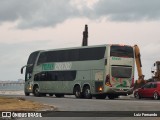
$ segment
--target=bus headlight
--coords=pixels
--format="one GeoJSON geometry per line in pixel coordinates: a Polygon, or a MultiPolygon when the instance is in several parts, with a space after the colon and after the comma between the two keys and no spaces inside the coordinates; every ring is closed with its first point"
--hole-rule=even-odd
{"type": "Polygon", "coordinates": [[[28,89],[31,90],[32,90],[32,89],[31,85],[28,89]]]}
{"type": "Polygon", "coordinates": [[[28,88],[28,90],[32,90],[32,85],[30,84],[28,88]]]}

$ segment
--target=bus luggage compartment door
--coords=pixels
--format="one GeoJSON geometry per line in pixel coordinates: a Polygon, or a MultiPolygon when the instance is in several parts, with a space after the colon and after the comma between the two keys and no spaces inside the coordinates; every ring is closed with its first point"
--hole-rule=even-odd
{"type": "Polygon", "coordinates": [[[92,79],[94,83],[94,88],[95,94],[100,93],[102,93],[104,90],[104,70],[102,69],[98,69],[100,70],[93,70],[92,73],[92,79]]]}

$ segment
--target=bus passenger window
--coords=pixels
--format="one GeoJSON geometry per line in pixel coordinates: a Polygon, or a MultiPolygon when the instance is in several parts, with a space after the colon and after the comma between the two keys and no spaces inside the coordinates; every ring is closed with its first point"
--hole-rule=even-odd
{"type": "Polygon", "coordinates": [[[53,80],[58,81],[58,75],[55,75],[55,79],[53,80]]]}
{"type": "Polygon", "coordinates": [[[41,73],[40,80],[42,81],[46,81],[46,73],[42,72],[44,73],[41,73]]]}

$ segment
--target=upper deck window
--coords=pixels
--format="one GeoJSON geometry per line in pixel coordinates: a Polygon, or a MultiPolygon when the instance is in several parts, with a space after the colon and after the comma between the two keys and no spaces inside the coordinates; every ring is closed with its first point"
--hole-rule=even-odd
{"type": "Polygon", "coordinates": [[[110,47],[112,48],[111,49],[110,56],[118,57],[122,57],[133,58],[134,56],[133,48],[129,46],[122,46],[114,45],[110,47]]]}
{"type": "Polygon", "coordinates": [[[92,48],[88,48],[76,49],[65,50],[53,51],[49,51],[41,53],[37,63],[38,65],[43,63],[52,62],[59,62],[74,61],[78,61],[93,60],[99,60],[103,58],[104,58],[105,51],[106,47],[96,47],[92,48]]]}

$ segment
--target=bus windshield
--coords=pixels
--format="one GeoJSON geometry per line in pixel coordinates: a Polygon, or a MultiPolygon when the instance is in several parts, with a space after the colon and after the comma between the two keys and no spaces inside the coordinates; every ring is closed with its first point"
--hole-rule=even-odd
{"type": "Polygon", "coordinates": [[[133,58],[134,56],[133,48],[129,46],[122,46],[115,45],[111,46],[111,51],[110,56],[119,57],[133,58]]]}
{"type": "Polygon", "coordinates": [[[119,78],[130,78],[132,73],[132,68],[130,67],[116,66],[112,66],[111,70],[112,68],[111,72],[112,70],[112,77],[119,78]]]}
{"type": "Polygon", "coordinates": [[[32,64],[31,66],[26,67],[26,71],[25,80],[29,80],[32,76],[33,68],[34,70],[34,65],[36,61],[36,59],[38,55],[39,51],[38,51],[31,53],[28,60],[27,65],[32,64]]]}

